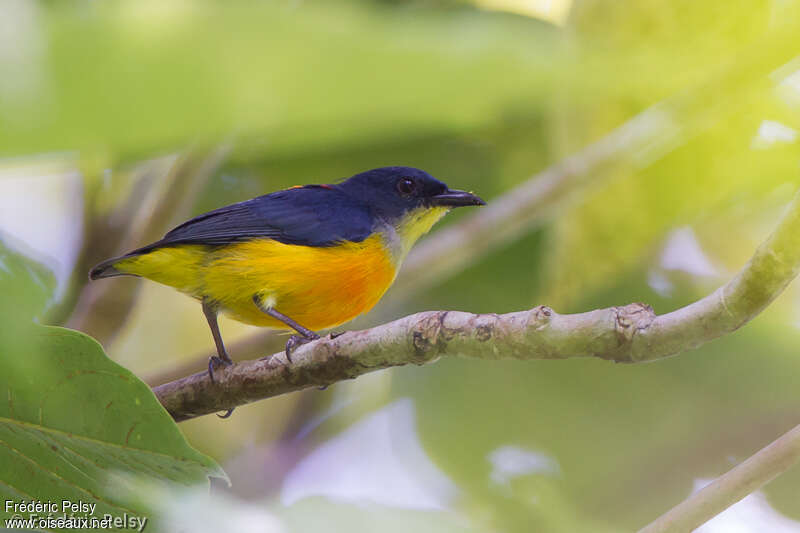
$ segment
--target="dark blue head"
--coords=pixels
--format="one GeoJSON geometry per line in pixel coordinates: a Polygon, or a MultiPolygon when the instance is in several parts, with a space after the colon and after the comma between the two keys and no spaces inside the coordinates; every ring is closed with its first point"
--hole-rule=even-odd
{"type": "Polygon", "coordinates": [[[435,208],[443,212],[451,208],[465,206],[485,205],[484,201],[472,193],[448,188],[447,185],[421,170],[412,167],[393,166],[373,169],[353,176],[340,184],[339,188],[369,205],[375,215],[392,222],[403,219],[407,214],[435,208]]]}

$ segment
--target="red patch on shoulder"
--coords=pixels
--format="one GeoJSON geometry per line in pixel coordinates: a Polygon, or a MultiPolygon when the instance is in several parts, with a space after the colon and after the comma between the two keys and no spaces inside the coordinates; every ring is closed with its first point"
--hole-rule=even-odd
{"type": "Polygon", "coordinates": [[[327,189],[331,189],[333,188],[329,185],[325,184],[321,184],[320,187],[327,189]]]}

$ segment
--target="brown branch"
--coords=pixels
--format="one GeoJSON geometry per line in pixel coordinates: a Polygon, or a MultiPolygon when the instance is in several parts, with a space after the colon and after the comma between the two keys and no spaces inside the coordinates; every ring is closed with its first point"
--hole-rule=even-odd
{"type": "Polygon", "coordinates": [[[679,533],[693,530],[709,520],[727,508],[761,487],[800,461],[800,425],[788,432],[697,492],[644,528],[638,533],[679,533]]]}
{"type": "Polygon", "coordinates": [[[237,364],[216,374],[217,383],[211,383],[205,371],[155,387],[154,392],[170,414],[179,421],[313,386],[325,386],[379,369],[408,364],[424,364],[443,356],[454,355],[491,359],[561,359],[573,357],[595,357],[620,362],[635,363],[659,359],[691,349],[739,328],[765,308],[797,274],[800,267],[800,197],[798,193],[772,234],[757,250],[746,266],[729,282],[708,296],[680,309],[657,317],[649,306],[639,303],[563,316],[544,306],[505,315],[439,311],[423,312],[366,330],[349,332],[333,338],[328,337],[300,347],[293,355],[293,362],[289,363],[283,353],[237,364]]]}

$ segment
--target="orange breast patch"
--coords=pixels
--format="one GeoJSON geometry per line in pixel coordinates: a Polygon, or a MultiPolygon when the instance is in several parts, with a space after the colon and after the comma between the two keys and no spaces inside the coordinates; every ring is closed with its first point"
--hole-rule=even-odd
{"type": "Polygon", "coordinates": [[[286,329],[286,326],[261,312],[252,301],[252,295],[258,294],[277,310],[304,326],[314,330],[330,328],[348,321],[369,310],[378,302],[395,278],[397,269],[380,235],[375,234],[361,243],[346,242],[332,247],[315,247],[290,245],[267,239],[258,239],[230,245],[208,252],[202,272],[202,294],[220,303],[223,312],[240,321],[255,325],[286,329]]]}

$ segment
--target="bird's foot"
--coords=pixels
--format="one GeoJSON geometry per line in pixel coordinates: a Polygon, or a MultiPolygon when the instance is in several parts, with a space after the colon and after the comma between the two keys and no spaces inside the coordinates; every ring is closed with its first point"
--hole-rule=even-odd
{"type": "MultiPolygon", "coordinates": [[[[214,369],[224,366],[224,367],[228,367],[233,365],[233,361],[229,358],[224,358],[217,356],[210,356],[208,364],[208,374],[210,379],[212,383],[215,383],[214,374],[214,369]]],[[[224,415],[217,414],[217,416],[224,419],[230,417],[233,412],[235,408],[229,408],[224,415]]]]}
{"type": "Polygon", "coordinates": [[[236,407],[228,409],[224,414],[217,414],[218,417],[222,419],[225,419],[230,417],[235,409],[235,408],[236,407]]]}
{"type": "Polygon", "coordinates": [[[208,374],[210,379],[212,383],[215,383],[214,372],[216,368],[223,367],[228,367],[233,365],[233,361],[229,357],[225,358],[217,356],[210,356],[208,364],[208,374]]]}
{"type": "MultiPolygon", "coordinates": [[[[333,332],[329,333],[329,338],[332,340],[344,334],[346,332],[333,332]]],[[[320,391],[325,391],[328,387],[330,385],[324,385],[317,388],[320,391]]]]}
{"type": "Polygon", "coordinates": [[[289,363],[293,363],[291,355],[298,347],[312,341],[320,338],[320,336],[313,332],[307,336],[295,335],[291,335],[287,341],[285,348],[285,352],[287,359],[289,363]]]}

